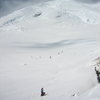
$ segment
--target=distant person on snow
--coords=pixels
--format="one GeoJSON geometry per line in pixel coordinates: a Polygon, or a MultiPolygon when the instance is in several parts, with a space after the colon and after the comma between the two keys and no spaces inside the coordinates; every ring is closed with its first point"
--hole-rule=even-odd
{"type": "Polygon", "coordinates": [[[47,94],[45,93],[43,88],[41,88],[41,96],[45,96],[47,94]]]}
{"type": "Polygon", "coordinates": [[[100,83],[100,73],[96,68],[95,66],[95,69],[97,77],[98,83],[100,83]]]}

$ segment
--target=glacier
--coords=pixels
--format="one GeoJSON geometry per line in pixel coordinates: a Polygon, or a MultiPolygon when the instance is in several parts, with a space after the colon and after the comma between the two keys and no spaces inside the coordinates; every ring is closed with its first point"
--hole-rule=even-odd
{"type": "Polygon", "coordinates": [[[100,60],[100,59],[97,59],[100,55],[100,3],[96,3],[90,4],[89,3],[77,2],[80,0],[54,0],[42,3],[41,3],[23,8],[1,18],[0,19],[0,100],[41,100],[39,99],[46,100],[100,100],[100,85],[98,84],[96,74],[94,68],[96,67],[100,68],[97,64],[100,60]],[[41,98],[40,93],[40,89],[43,87],[47,95],[41,98]]]}

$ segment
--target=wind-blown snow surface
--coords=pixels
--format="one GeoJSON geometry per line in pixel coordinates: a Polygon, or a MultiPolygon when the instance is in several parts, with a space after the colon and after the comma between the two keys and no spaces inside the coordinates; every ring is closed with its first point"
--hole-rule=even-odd
{"type": "Polygon", "coordinates": [[[0,19],[0,100],[41,100],[40,94],[40,90],[43,86],[48,95],[42,98],[44,100],[100,100],[100,85],[98,85],[94,69],[94,65],[93,60],[100,55],[100,28],[99,30],[100,22],[100,4],[92,4],[79,3],[73,0],[56,0],[54,1],[48,2],[34,6],[27,7],[17,11],[7,16],[0,19]]]}

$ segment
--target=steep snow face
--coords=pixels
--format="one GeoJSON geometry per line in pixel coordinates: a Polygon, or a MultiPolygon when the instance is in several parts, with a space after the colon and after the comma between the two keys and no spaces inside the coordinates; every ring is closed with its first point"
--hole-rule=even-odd
{"type": "Polygon", "coordinates": [[[5,25],[12,23],[15,23],[20,22],[20,23],[24,21],[31,21],[37,19],[35,18],[43,20],[44,18],[44,21],[49,21],[47,20],[52,21],[50,20],[57,22],[64,22],[64,24],[66,23],[70,24],[69,23],[73,24],[80,23],[97,24],[100,23],[100,13],[99,15],[100,8],[99,8],[99,12],[98,10],[98,6],[99,7],[100,7],[100,5],[100,4],[96,5],[88,5],[81,3],[79,3],[74,0],[53,0],[55,1],[46,2],[48,3],[39,4],[36,6],[31,6],[18,11],[16,11],[10,15],[6,16],[8,17],[3,18],[0,20],[2,24],[0,26],[5,25]]]}
{"type": "Polygon", "coordinates": [[[99,9],[100,4],[88,5],[89,4],[79,3],[74,0],[54,0],[52,1],[41,4],[24,8],[13,13],[0,19],[0,100],[38,100],[42,99],[53,100],[82,100],[83,96],[87,100],[92,98],[98,100],[99,94],[95,95],[98,91],[99,86],[95,86],[99,83],[97,83],[96,75],[94,69],[94,64],[91,62],[100,55],[100,13],[99,15],[100,7],[99,9]],[[43,86],[48,95],[40,99],[40,90],[43,86]]]}
{"type": "MultiPolygon", "coordinates": [[[[99,27],[98,25],[100,21],[99,6],[99,4],[90,6],[91,5],[86,5],[82,3],[79,3],[73,0],[53,0],[55,1],[50,1],[45,3],[34,6],[27,7],[17,11],[1,19],[0,20],[0,26],[1,31],[10,32],[8,33],[14,33],[13,35],[11,34],[12,39],[13,41],[17,41],[16,38],[20,41],[19,42],[27,41],[32,43],[33,41],[36,42],[51,42],[51,40],[54,42],[65,40],[66,40],[66,36],[68,38],[79,37],[81,34],[82,38],[87,38],[87,35],[84,35],[88,33],[88,37],[92,37],[92,38],[96,37],[99,38],[98,36],[99,27]],[[22,34],[23,32],[23,38],[18,36],[18,33],[22,34]],[[30,36],[30,40],[26,38],[30,36]],[[85,30],[85,32],[82,32],[82,30],[85,30]],[[44,36],[46,36],[45,40],[44,37],[44,36]],[[42,35],[42,36],[40,35],[41,33],[42,35]],[[95,34],[96,34],[98,35],[94,35],[95,34]],[[6,26],[6,30],[5,28],[6,26]],[[56,36],[56,40],[55,38],[56,36]],[[77,31],[79,32],[76,32],[77,31]]],[[[10,42],[11,39],[7,37],[7,41],[10,42]]],[[[9,37],[10,37],[10,35],[8,36],[9,37]]]]}

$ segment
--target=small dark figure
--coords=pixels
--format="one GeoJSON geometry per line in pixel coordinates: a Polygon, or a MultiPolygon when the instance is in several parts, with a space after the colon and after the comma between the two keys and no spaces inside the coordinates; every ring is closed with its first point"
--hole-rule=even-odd
{"type": "Polygon", "coordinates": [[[95,66],[95,69],[97,77],[98,83],[100,83],[100,73],[96,68],[95,66]]]}
{"type": "Polygon", "coordinates": [[[60,52],[58,52],[58,55],[60,55],[60,52]]]}
{"type": "Polygon", "coordinates": [[[47,94],[45,93],[43,88],[41,88],[41,96],[45,96],[47,94]]]}
{"type": "Polygon", "coordinates": [[[77,94],[73,94],[72,96],[77,96],[77,94]]]}
{"type": "Polygon", "coordinates": [[[53,57],[50,56],[49,58],[51,59],[53,57]]]}

